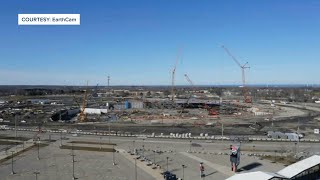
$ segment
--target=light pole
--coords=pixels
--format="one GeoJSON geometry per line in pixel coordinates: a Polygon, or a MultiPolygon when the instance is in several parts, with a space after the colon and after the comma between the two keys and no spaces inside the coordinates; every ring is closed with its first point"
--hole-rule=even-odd
{"type": "Polygon", "coordinates": [[[35,180],[39,179],[37,177],[39,173],[40,175],[40,172],[36,171],[34,172],[35,176],[35,180]]]}
{"type": "Polygon", "coordinates": [[[133,146],[133,150],[134,154],[136,153],[135,150],[135,141],[133,140],[132,142],[133,146]]]}
{"type": "Polygon", "coordinates": [[[73,170],[72,169],[73,179],[72,177],[73,180],[77,179],[75,176],[74,170],[75,160],[74,161],[75,153],[74,155],[73,150],[71,155],[72,157],[72,164],[73,162],[72,166],[73,170]]]}
{"type": "Polygon", "coordinates": [[[154,165],[156,162],[156,156],[155,158],[156,154],[156,150],[152,151],[154,152],[154,165]]]}
{"type": "Polygon", "coordinates": [[[182,180],[184,180],[184,168],[187,166],[183,165],[182,164],[182,169],[183,173],[182,176],[182,180]]]}
{"type": "Polygon", "coordinates": [[[115,158],[115,149],[113,144],[113,152],[112,150],[113,154],[113,165],[116,165],[115,158]]]}
{"type": "Polygon", "coordinates": [[[38,151],[37,156],[37,160],[40,160],[39,154],[40,142],[40,137],[38,137],[37,148],[38,151]]]}
{"type": "Polygon", "coordinates": [[[224,124],[222,122],[221,126],[222,130],[221,133],[222,131],[222,136],[221,139],[223,143],[224,135],[224,124]]]}
{"type": "Polygon", "coordinates": [[[190,140],[190,147],[189,152],[191,152],[192,140],[190,140]]]}
{"type": "Polygon", "coordinates": [[[142,145],[143,150],[142,155],[144,158],[144,154],[145,148],[144,150],[144,145],[142,145]]]}
{"type": "Polygon", "coordinates": [[[167,161],[167,172],[168,170],[168,161],[169,157],[166,157],[167,161]]]}
{"type": "Polygon", "coordinates": [[[60,132],[60,148],[62,145],[62,132],[60,132]]]}
{"type": "Polygon", "coordinates": [[[295,144],[295,156],[297,153],[297,142],[293,143],[295,144]]]}
{"type": "Polygon", "coordinates": [[[102,148],[102,137],[100,135],[100,151],[102,148]]]}
{"type": "Polygon", "coordinates": [[[17,121],[16,114],[14,115],[15,125],[15,141],[17,138],[17,121]]]}
{"type": "Polygon", "coordinates": [[[11,174],[17,174],[14,172],[13,163],[13,155],[14,151],[11,151],[12,155],[11,153],[11,161],[12,159],[11,164],[11,168],[12,166],[11,171],[12,169],[11,174]]]}
{"type": "Polygon", "coordinates": [[[110,137],[111,139],[110,126],[110,121],[109,124],[109,145],[111,142],[110,137]]]}
{"type": "Polygon", "coordinates": [[[135,180],[137,180],[137,162],[136,161],[137,159],[135,157],[135,180]]]}

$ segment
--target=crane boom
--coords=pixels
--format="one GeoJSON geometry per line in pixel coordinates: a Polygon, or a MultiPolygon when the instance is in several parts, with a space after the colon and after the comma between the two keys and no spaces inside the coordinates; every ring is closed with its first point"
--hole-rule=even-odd
{"type": "Polygon", "coordinates": [[[194,86],[193,82],[191,80],[186,73],[185,75],[184,75],[187,80],[190,84],[190,85],[194,86]]]}
{"type": "MultiPolygon", "coordinates": [[[[225,46],[222,46],[222,47],[226,52],[237,64],[241,69],[242,67],[242,65],[240,63],[231,53],[225,46]]],[[[247,64],[246,62],[245,66],[247,64]]]]}
{"type": "MultiPolygon", "coordinates": [[[[194,90],[194,84],[188,76],[189,75],[185,74],[184,75],[186,79],[190,84],[192,86],[192,90],[194,90]]],[[[189,104],[189,102],[192,97],[192,93],[191,92],[186,102],[186,104],[189,104]]],[[[184,112],[185,106],[184,104],[182,107],[182,111],[181,109],[179,116],[182,116],[180,115],[184,112]]]]}

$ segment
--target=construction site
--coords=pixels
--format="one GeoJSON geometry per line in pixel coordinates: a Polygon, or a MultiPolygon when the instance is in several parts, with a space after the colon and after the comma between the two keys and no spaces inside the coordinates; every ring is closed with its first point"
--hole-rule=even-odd
{"type": "Polygon", "coordinates": [[[243,177],[268,175],[276,179],[288,179],[302,177],[316,176],[320,169],[309,172],[302,176],[300,172],[291,177],[272,172],[279,171],[289,165],[312,156],[317,159],[317,164],[309,168],[319,167],[318,151],[320,115],[320,88],[312,86],[284,87],[246,86],[246,69],[250,68],[248,62],[241,64],[237,59],[226,47],[222,45],[222,49],[240,70],[241,86],[204,86],[196,85],[187,74],[183,75],[189,86],[175,86],[176,70],[181,56],[179,53],[171,72],[171,86],[142,86],[120,87],[110,85],[111,77],[107,76],[107,86],[89,86],[88,82],[83,86],[5,86],[1,87],[0,122],[2,131],[1,138],[3,175],[11,157],[12,175],[6,179],[21,179],[16,174],[22,175],[31,179],[35,176],[44,177],[51,179],[68,179],[70,172],[60,172],[58,165],[64,163],[56,157],[68,157],[68,151],[72,150],[71,157],[75,158],[75,152],[86,162],[84,167],[80,165],[75,171],[75,160],[72,160],[73,178],[86,179],[128,179],[196,179],[197,175],[193,168],[184,175],[184,168],[197,167],[197,163],[202,162],[211,171],[201,178],[208,179],[239,179],[243,177]],[[236,147],[244,160],[236,171],[227,170],[229,165],[228,150],[230,144],[236,147]],[[100,166],[104,161],[89,161],[101,155],[105,152],[107,157],[112,159],[112,163],[103,168],[110,169],[109,173],[99,172],[100,176],[93,174],[88,170],[90,166],[100,166]],[[27,160],[31,156],[36,156],[39,160],[33,165],[36,170],[23,170],[19,173],[14,170],[14,156],[21,163],[27,160]],[[40,168],[41,155],[45,158],[53,158],[40,168]],[[114,167],[133,169],[130,173],[114,169],[114,167]],[[248,174],[244,176],[235,177],[239,172],[248,174]],[[55,171],[50,166],[58,166],[55,171]],[[218,164],[212,163],[220,159],[218,164]],[[273,145],[263,145],[273,143],[273,145]]]}

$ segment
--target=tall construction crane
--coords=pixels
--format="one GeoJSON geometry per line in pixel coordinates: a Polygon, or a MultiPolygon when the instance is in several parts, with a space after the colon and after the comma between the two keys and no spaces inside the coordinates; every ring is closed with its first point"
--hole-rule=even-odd
{"type": "Polygon", "coordinates": [[[82,107],[80,109],[80,117],[79,115],[80,122],[84,122],[86,119],[85,112],[84,112],[87,105],[87,101],[88,87],[88,82],[87,80],[87,84],[84,96],[82,103],[82,107]]]}
{"type": "Polygon", "coordinates": [[[175,65],[172,71],[172,80],[171,95],[171,100],[174,101],[175,97],[175,74],[177,65],[179,61],[179,59],[181,55],[181,48],[178,53],[175,65]]]}
{"type": "MultiPolygon", "coordinates": [[[[186,79],[192,87],[192,90],[195,90],[194,85],[190,78],[189,78],[187,74],[184,74],[184,75],[186,79]]],[[[192,93],[190,93],[190,95],[187,100],[186,103],[186,105],[190,103],[189,102],[192,96],[192,93]]],[[[179,115],[182,116],[180,115],[184,112],[185,106],[184,104],[182,107],[182,110],[181,110],[179,115]]]]}
{"type": "Polygon", "coordinates": [[[251,97],[248,96],[248,90],[246,86],[245,75],[245,69],[250,69],[249,65],[248,67],[248,62],[244,63],[246,64],[241,65],[239,61],[235,58],[225,46],[222,46],[222,47],[226,52],[236,63],[241,69],[242,73],[242,84],[244,100],[246,103],[250,103],[252,102],[251,97]]]}
{"type": "MultiPolygon", "coordinates": [[[[186,73],[185,75],[184,75],[186,79],[190,84],[192,86],[192,90],[195,90],[194,85],[194,84],[188,76],[186,73]]],[[[190,99],[191,99],[192,95],[192,93],[191,93],[187,101],[187,105],[188,104],[190,99]]]]}

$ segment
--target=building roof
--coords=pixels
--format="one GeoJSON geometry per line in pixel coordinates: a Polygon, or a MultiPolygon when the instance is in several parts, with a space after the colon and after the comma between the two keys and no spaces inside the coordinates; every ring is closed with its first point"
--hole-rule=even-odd
{"type": "Polygon", "coordinates": [[[277,172],[279,174],[285,177],[290,178],[291,178],[299,174],[304,171],[313,167],[319,164],[320,164],[320,157],[319,155],[315,155],[300,161],[288,166],[281,170],[277,172]]]}
{"type": "Polygon", "coordinates": [[[253,172],[243,173],[237,174],[225,180],[270,180],[270,179],[278,177],[283,178],[282,176],[277,174],[268,172],[256,171],[257,172],[253,172]]]}

